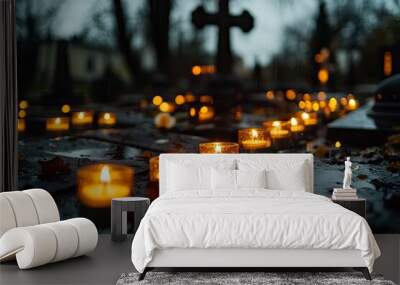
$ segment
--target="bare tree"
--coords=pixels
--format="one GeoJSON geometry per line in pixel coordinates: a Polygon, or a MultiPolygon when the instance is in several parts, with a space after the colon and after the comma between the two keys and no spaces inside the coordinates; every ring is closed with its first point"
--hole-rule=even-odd
{"type": "Polygon", "coordinates": [[[131,74],[132,81],[139,85],[143,83],[143,70],[138,56],[133,49],[131,44],[133,35],[132,30],[128,28],[127,21],[127,17],[125,13],[126,10],[123,5],[122,0],[112,0],[113,6],[113,10],[115,22],[115,34],[117,43],[119,48],[123,55],[131,74]]]}

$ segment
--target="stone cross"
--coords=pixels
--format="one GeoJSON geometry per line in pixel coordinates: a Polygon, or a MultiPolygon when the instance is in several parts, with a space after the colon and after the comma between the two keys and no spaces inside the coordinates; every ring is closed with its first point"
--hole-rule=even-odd
{"type": "Polygon", "coordinates": [[[229,0],[219,0],[219,11],[216,13],[207,13],[202,6],[197,7],[192,13],[192,21],[195,26],[200,29],[207,25],[214,25],[218,26],[218,44],[216,62],[216,66],[218,74],[228,74],[232,73],[233,58],[230,43],[230,27],[237,27],[241,28],[243,32],[249,32],[253,27],[253,18],[247,10],[243,11],[241,15],[231,15],[229,12],[229,0]]]}

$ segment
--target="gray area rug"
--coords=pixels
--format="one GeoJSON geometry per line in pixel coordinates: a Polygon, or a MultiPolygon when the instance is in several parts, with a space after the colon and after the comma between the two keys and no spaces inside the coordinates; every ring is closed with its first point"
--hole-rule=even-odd
{"type": "Polygon", "coordinates": [[[357,272],[267,272],[148,272],[144,280],[138,281],[138,273],[134,273],[122,274],[117,283],[117,285],[155,284],[159,285],[168,284],[174,285],[193,284],[233,285],[238,284],[274,284],[290,285],[305,284],[348,285],[353,284],[396,285],[392,281],[384,280],[382,276],[373,275],[373,281],[366,280],[361,273],[357,272]]]}

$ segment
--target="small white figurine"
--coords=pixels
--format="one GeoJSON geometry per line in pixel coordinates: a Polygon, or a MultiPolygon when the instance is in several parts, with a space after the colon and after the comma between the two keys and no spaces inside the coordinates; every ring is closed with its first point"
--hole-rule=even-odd
{"type": "Polygon", "coordinates": [[[343,183],[343,189],[351,189],[352,171],[352,167],[351,169],[352,163],[350,160],[350,157],[347,157],[345,163],[345,167],[343,183]]]}

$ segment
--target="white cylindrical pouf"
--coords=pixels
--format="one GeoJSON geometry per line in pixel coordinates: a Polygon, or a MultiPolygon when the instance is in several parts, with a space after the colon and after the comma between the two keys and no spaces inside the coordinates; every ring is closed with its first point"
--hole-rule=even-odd
{"type": "Polygon", "coordinates": [[[21,191],[13,191],[9,192],[4,192],[0,194],[9,201],[14,213],[17,227],[22,227],[35,225],[39,223],[38,216],[34,205],[32,200],[29,195],[26,194],[21,191]]]}
{"type": "Polygon", "coordinates": [[[10,229],[14,228],[17,226],[13,210],[8,199],[2,196],[2,193],[0,193],[0,238],[6,232],[10,229]]]}
{"type": "Polygon", "coordinates": [[[56,237],[52,230],[41,225],[37,225],[35,226],[15,228],[5,233],[0,240],[0,257],[4,257],[10,254],[16,254],[17,263],[20,269],[27,269],[45,264],[51,262],[56,254],[57,250],[57,242],[56,237]]]}
{"type": "Polygon", "coordinates": [[[75,257],[85,254],[92,251],[96,248],[98,240],[98,234],[97,229],[93,222],[87,219],[83,218],[75,218],[63,221],[72,225],[76,230],[78,234],[79,239],[79,243],[78,248],[74,256],[75,257]]]}
{"type": "Polygon", "coordinates": [[[29,189],[22,192],[30,196],[34,204],[39,220],[39,224],[55,222],[60,220],[60,218],[57,206],[52,196],[46,191],[42,189],[29,189]]]}
{"type": "Polygon", "coordinates": [[[56,237],[57,243],[57,249],[56,254],[51,262],[55,262],[73,257],[75,254],[78,248],[79,239],[78,234],[73,226],[65,221],[60,221],[62,222],[57,222],[45,224],[41,225],[52,230],[56,237]]]}

